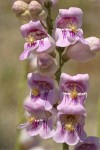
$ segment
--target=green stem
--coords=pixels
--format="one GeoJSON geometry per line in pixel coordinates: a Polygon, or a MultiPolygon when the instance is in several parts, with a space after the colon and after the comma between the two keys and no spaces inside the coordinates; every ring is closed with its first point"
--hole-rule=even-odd
{"type": "MultiPolygon", "coordinates": [[[[62,58],[62,54],[64,50],[64,48],[58,47],[57,46],[57,50],[59,54],[59,68],[57,72],[56,73],[56,77],[59,84],[61,73],[61,71],[64,64],[65,63],[62,58]]],[[[66,143],[63,143],[62,147],[63,145],[63,150],[69,150],[69,145],[66,144],[66,143]]]]}
{"type": "Polygon", "coordinates": [[[63,143],[63,150],[69,150],[69,145],[68,145],[65,143],[63,143]]]}
{"type": "Polygon", "coordinates": [[[64,48],[57,47],[56,49],[57,49],[59,56],[59,67],[55,75],[56,75],[57,82],[59,83],[60,79],[61,71],[63,65],[62,60],[62,54],[64,50],[64,48]]]}
{"type": "Polygon", "coordinates": [[[48,11],[48,15],[46,19],[47,28],[49,36],[50,35],[52,35],[53,24],[52,23],[51,14],[52,2],[47,2],[45,3],[45,7],[46,7],[48,11]]]}

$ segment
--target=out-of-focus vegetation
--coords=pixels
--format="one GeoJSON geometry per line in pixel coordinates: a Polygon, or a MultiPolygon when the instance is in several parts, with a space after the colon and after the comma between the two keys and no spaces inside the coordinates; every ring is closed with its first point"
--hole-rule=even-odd
{"type": "MultiPolygon", "coordinates": [[[[19,123],[19,118],[24,115],[22,103],[24,99],[28,92],[27,83],[25,75],[26,69],[25,71],[26,61],[19,61],[19,55],[23,50],[23,45],[24,41],[22,37],[19,29],[21,24],[22,24],[15,16],[11,9],[12,4],[12,0],[2,0],[0,3],[0,59],[0,113],[0,150],[14,150],[17,130],[17,126],[19,123]],[[20,101],[20,106],[21,108],[19,110],[19,103],[20,101]],[[20,115],[19,113],[20,110],[20,115]]],[[[99,52],[94,60],[84,64],[76,62],[72,60],[71,60],[64,66],[63,71],[69,74],[73,75],[79,73],[88,73],[90,76],[90,87],[86,104],[87,111],[86,130],[88,135],[98,135],[97,131],[98,123],[97,112],[98,100],[100,96],[100,52],[99,52]]],[[[83,23],[84,37],[95,36],[100,37],[100,1],[84,0],[59,0],[59,4],[53,9],[53,13],[56,17],[59,8],[67,8],[72,6],[79,7],[83,10],[84,14],[83,23]]],[[[58,145],[60,144],[56,144],[51,140],[46,140],[42,142],[45,147],[48,143],[47,150],[52,150],[56,149],[60,150],[62,148],[58,145]]]]}

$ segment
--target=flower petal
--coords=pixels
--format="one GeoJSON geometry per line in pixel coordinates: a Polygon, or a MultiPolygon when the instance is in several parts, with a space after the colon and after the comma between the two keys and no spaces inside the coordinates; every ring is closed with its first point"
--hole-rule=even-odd
{"type": "Polygon", "coordinates": [[[47,121],[43,121],[42,127],[40,131],[40,136],[44,139],[51,138],[52,137],[54,132],[53,129],[53,124],[51,116],[47,121]]]}
{"type": "Polygon", "coordinates": [[[29,124],[27,121],[26,123],[20,124],[17,128],[19,129],[26,128],[29,124]]]}
{"type": "Polygon", "coordinates": [[[28,81],[28,84],[31,89],[34,88],[34,81],[42,81],[50,83],[53,87],[54,85],[54,80],[50,77],[44,76],[37,73],[29,73],[27,77],[28,81]]]}
{"type": "Polygon", "coordinates": [[[60,90],[62,90],[62,86],[68,83],[73,83],[74,82],[78,84],[79,84],[79,85],[84,91],[82,92],[86,92],[88,90],[89,84],[89,75],[87,74],[78,74],[74,76],[71,76],[65,73],[62,73],[60,79],[60,90]]]}
{"type": "Polygon", "coordinates": [[[84,141],[79,143],[75,146],[74,150],[85,150],[83,149],[87,150],[89,149],[92,150],[99,150],[100,148],[100,138],[95,137],[91,136],[89,137],[87,137],[84,141]]]}
{"type": "Polygon", "coordinates": [[[24,46],[24,50],[22,54],[20,56],[20,60],[21,60],[27,59],[30,55],[30,54],[34,52],[34,54],[37,47],[38,47],[37,43],[36,43],[31,46],[28,45],[28,43],[25,43],[24,46]]]}
{"type": "Polygon", "coordinates": [[[37,29],[43,31],[45,34],[46,32],[46,31],[41,24],[41,22],[39,21],[30,21],[29,23],[22,25],[20,29],[23,37],[25,37],[23,38],[27,37],[30,32],[32,32],[33,29],[37,29]]]}
{"type": "Polygon", "coordinates": [[[55,43],[53,39],[51,38],[53,37],[48,36],[50,37],[47,37],[41,40],[38,40],[37,42],[39,46],[36,51],[36,52],[40,53],[41,52],[52,53],[50,52],[54,51],[55,45],[55,43]]]}
{"type": "Polygon", "coordinates": [[[68,145],[76,145],[79,141],[79,137],[76,131],[72,132],[69,132],[65,131],[67,132],[66,136],[65,141],[68,145]]]}
{"type": "Polygon", "coordinates": [[[66,133],[62,127],[61,123],[58,121],[57,123],[57,127],[56,131],[55,131],[53,136],[53,140],[58,143],[64,143],[65,141],[65,137],[66,133]]]}
{"type": "Polygon", "coordinates": [[[28,125],[27,127],[27,131],[30,136],[35,136],[39,134],[40,129],[42,125],[42,122],[38,121],[36,121],[33,123],[28,125]]]}
{"type": "Polygon", "coordinates": [[[77,61],[82,62],[86,62],[92,59],[96,56],[96,53],[95,52],[90,50],[89,45],[84,44],[79,42],[75,43],[77,44],[72,45],[69,47],[68,48],[66,52],[66,55],[70,58],[77,61]]]}
{"type": "Polygon", "coordinates": [[[81,105],[77,104],[79,105],[69,105],[67,104],[66,106],[64,100],[63,102],[62,100],[61,104],[58,105],[57,108],[60,112],[70,114],[80,114],[84,115],[86,113],[86,109],[81,105]]]}
{"type": "Polygon", "coordinates": [[[55,33],[55,37],[56,45],[60,47],[65,47],[70,45],[70,43],[67,38],[67,30],[65,28],[64,30],[62,29],[56,28],[55,33]]]}

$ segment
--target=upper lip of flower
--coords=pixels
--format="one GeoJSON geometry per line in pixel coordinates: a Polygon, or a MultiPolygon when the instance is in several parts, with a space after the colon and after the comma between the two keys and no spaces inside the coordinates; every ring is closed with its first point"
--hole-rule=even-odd
{"type": "Polygon", "coordinates": [[[78,31],[77,27],[77,22],[76,18],[68,17],[69,18],[65,17],[61,19],[60,19],[57,24],[58,29],[59,28],[61,28],[63,27],[60,27],[61,23],[64,27],[63,28],[67,28],[68,29],[75,33],[77,33],[77,29],[78,31]],[[63,24],[64,19],[66,22],[65,27],[63,24]],[[76,23],[74,23],[75,21],[76,23]],[[72,21],[72,19],[73,19],[73,20],[72,21]],[[61,22],[62,20],[62,23],[61,22]]]}
{"type": "Polygon", "coordinates": [[[42,90],[43,91],[47,90],[48,91],[52,89],[53,89],[53,85],[49,82],[45,81],[40,81],[34,80],[33,83],[34,87],[36,85],[37,88],[40,92],[42,90]]]}
{"type": "Polygon", "coordinates": [[[62,88],[63,91],[67,93],[71,93],[72,97],[73,95],[73,94],[77,96],[79,92],[80,93],[84,93],[85,91],[86,90],[82,87],[84,86],[79,84],[81,83],[73,82],[67,82],[69,83],[65,83],[62,88]]]}
{"type": "Polygon", "coordinates": [[[25,37],[26,42],[30,44],[30,45],[38,40],[39,40],[43,39],[47,37],[46,33],[45,33],[42,31],[38,29],[32,29],[34,30],[30,30],[28,34],[27,32],[27,37],[25,37]]]}

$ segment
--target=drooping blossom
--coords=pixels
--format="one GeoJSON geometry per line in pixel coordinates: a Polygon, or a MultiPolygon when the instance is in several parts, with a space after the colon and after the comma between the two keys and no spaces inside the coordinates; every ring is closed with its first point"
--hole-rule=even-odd
{"type": "Polygon", "coordinates": [[[83,13],[81,9],[76,7],[71,7],[68,9],[61,9],[60,8],[59,13],[56,19],[55,35],[56,45],[60,47],[66,47],[72,44],[74,44],[78,41],[82,43],[87,44],[83,37],[83,32],[81,28],[82,24],[82,17],[83,13]]]}
{"type": "Polygon", "coordinates": [[[51,77],[43,76],[37,73],[29,73],[28,76],[28,84],[30,88],[30,96],[25,100],[24,105],[25,109],[44,109],[48,110],[52,109],[53,105],[57,103],[59,99],[59,95],[58,90],[55,86],[54,80],[51,77]]]}
{"type": "Polygon", "coordinates": [[[89,78],[88,74],[78,74],[74,76],[71,76],[67,74],[63,73],[61,74],[60,83],[60,103],[57,107],[58,110],[65,113],[70,110],[74,113],[80,111],[82,115],[83,114],[85,113],[84,104],[85,101],[87,96],[88,84],[89,78]]]}
{"type": "Polygon", "coordinates": [[[70,110],[68,114],[67,114],[59,112],[58,115],[57,128],[54,134],[53,139],[55,141],[58,143],[65,143],[69,145],[76,145],[80,140],[82,141],[85,137],[86,139],[86,133],[85,133],[83,128],[84,126],[85,116],[75,113],[77,114],[71,114],[71,112],[70,110]]]}
{"type": "Polygon", "coordinates": [[[37,60],[37,68],[39,73],[43,75],[50,76],[54,75],[56,72],[58,68],[58,66],[56,60],[57,59],[55,59],[51,56],[48,54],[43,53],[43,54],[38,55],[37,60]]]}
{"type": "Polygon", "coordinates": [[[19,125],[18,127],[19,129],[26,128],[27,132],[30,136],[35,136],[39,134],[43,139],[46,139],[52,137],[54,131],[53,128],[53,115],[55,115],[54,112],[56,111],[50,110],[51,111],[39,110],[34,110],[32,109],[29,113],[28,111],[27,118],[27,122],[19,125]]]}
{"type": "Polygon", "coordinates": [[[95,137],[91,136],[89,137],[87,137],[84,141],[79,143],[75,146],[74,150],[100,150],[100,138],[95,137]]]}
{"type": "Polygon", "coordinates": [[[74,60],[81,62],[86,62],[94,58],[95,57],[97,52],[99,52],[100,48],[100,39],[95,37],[90,37],[85,39],[87,43],[87,45],[83,43],[77,42],[76,44],[72,45],[69,46],[66,51],[66,54],[64,54],[65,59],[66,57],[66,56],[74,60]]]}
{"type": "Polygon", "coordinates": [[[25,38],[26,42],[24,45],[24,50],[22,54],[20,56],[20,60],[24,60],[25,59],[29,56],[30,56],[31,53],[41,53],[46,52],[44,53],[49,53],[53,51],[55,47],[55,43],[52,37],[49,35],[48,34],[43,27],[40,21],[35,21],[37,22],[30,21],[29,23],[22,25],[20,29],[21,29],[22,36],[25,38]]]}

